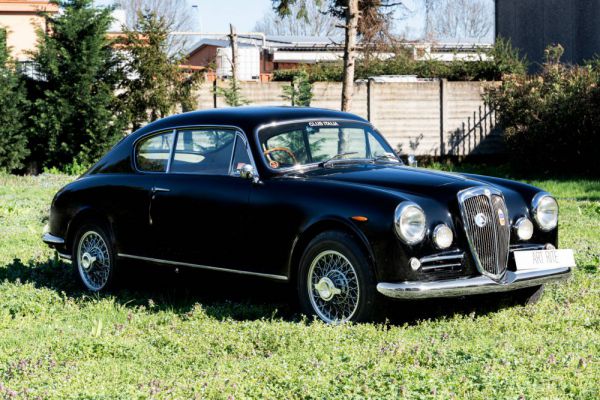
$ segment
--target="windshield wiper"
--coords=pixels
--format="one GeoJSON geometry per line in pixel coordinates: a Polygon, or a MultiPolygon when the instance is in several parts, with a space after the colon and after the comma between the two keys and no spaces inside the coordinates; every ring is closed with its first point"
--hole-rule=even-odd
{"type": "Polygon", "coordinates": [[[326,166],[334,161],[338,160],[343,157],[349,155],[358,154],[358,152],[357,152],[353,151],[355,152],[345,152],[339,153],[328,159],[319,163],[318,165],[321,167],[326,167],[326,166]]]}
{"type": "Polygon", "coordinates": [[[401,163],[401,159],[400,161],[394,154],[390,153],[386,153],[379,155],[371,159],[373,163],[374,163],[385,160],[392,161],[394,161],[396,163],[401,163]]]}

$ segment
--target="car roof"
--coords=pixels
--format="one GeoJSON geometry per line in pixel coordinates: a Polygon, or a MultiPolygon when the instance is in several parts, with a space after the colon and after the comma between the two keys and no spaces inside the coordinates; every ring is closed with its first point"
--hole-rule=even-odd
{"type": "Polygon", "coordinates": [[[150,132],[177,127],[182,127],[198,125],[222,125],[239,127],[247,133],[248,139],[252,140],[254,130],[262,125],[277,122],[308,119],[343,119],[364,122],[368,121],[356,115],[339,111],[319,108],[270,106],[257,107],[253,106],[244,106],[242,107],[234,107],[202,110],[189,112],[172,116],[158,120],[145,126],[131,135],[136,138],[150,132]]]}

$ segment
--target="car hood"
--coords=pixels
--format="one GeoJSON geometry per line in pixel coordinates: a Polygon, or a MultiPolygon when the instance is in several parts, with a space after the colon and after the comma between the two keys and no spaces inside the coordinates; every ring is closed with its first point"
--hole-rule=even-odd
{"type": "Polygon", "coordinates": [[[420,195],[438,195],[448,194],[454,196],[458,191],[475,186],[489,185],[488,183],[458,174],[404,166],[398,166],[365,164],[330,168],[323,168],[308,170],[300,175],[308,179],[319,179],[352,183],[371,186],[420,195]]]}

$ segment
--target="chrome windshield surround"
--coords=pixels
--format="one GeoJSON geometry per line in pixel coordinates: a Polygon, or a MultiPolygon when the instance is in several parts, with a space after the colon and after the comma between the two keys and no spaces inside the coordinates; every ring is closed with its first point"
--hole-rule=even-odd
{"type": "MultiPolygon", "coordinates": [[[[272,168],[267,161],[260,146],[259,134],[261,130],[286,125],[292,125],[292,124],[309,122],[317,120],[322,121],[335,121],[340,122],[361,124],[369,127],[380,136],[383,141],[393,150],[393,146],[390,145],[385,138],[370,122],[344,118],[325,118],[318,117],[314,118],[306,118],[272,122],[261,125],[255,128],[254,133],[255,144],[258,148],[259,154],[261,154],[262,163],[265,168],[271,172],[276,173],[284,173],[296,171],[300,172],[317,167],[319,162],[294,166],[285,168],[277,169],[272,168]]],[[[353,159],[357,161],[371,161],[371,159],[362,158],[360,159],[353,159]]],[[[402,166],[404,165],[400,157],[396,157],[399,161],[398,166],[402,166]]]]}
{"type": "Polygon", "coordinates": [[[457,194],[462,220],[463,226],[471,252],[477,269],[481,274],[497,281],[503,280],[507,271],[510,241],[510,234],[511,228],[503,194],[499,189],[489,186],[482,186],[465,189],[461,191],[457,194]],[[482,228],[488,223],[493,224],[493,228],[487,232],[487,236],[484,240],[491,241],[486,245],[494,247],[495,258],[495,273],[487,270],[484,267],[480,254],[481,248],[478,248],[477,244],[481,247],[481,241],[472,234],[476,231],[469,219],[475,217],[475,224],[482,228]],[[464,203],[469,199],[484,195],[487,199],[487,206],[489,206],[491,215],[485,216],[490,220],[486,221],[480,226],[476,218],[480,215],[471,216],[464,203]],[[492,196],[497,196],[501,199],[504,212],[504,224],[502,225],[507,232],[499,232],[498,219],[492,201],[492,196]],[[500,249],[499,245],[505,247],[500,249]]]}

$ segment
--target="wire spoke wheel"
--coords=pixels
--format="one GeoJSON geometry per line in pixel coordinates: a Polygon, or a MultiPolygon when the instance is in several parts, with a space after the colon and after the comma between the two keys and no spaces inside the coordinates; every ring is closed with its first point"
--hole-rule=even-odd
{"type": "Polygon", "coordinates": [[[315,257],[310,265],[307,282],[309,299],[314,310],[321,319],[328,323],[342,323],[350,320],[356,312],[358,307],[360,298],[359,279],[356,270],[349,260],[342,253],[332,250],[328,250],[320,253],[315,257]]]}
{"type": "Polygon", "coordinates": [[[80,238],[77,250],[77,266],[82,280],[86,287],[93,291],[98,291],[104,288],[108,282],[112,266],[109,249],[107,244],[102,236],[98,233],[94,231],[87,231],[80,238]]]}

